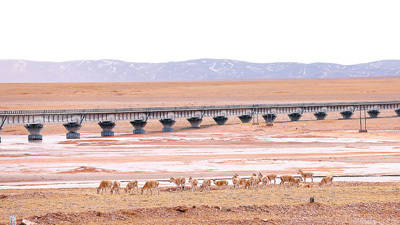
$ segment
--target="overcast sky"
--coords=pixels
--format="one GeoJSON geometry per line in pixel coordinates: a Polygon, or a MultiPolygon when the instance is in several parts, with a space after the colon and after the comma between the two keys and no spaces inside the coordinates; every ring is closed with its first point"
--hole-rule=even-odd
{"type": "Polygon", "coordinates": [[[158,62],[186,60],[200,58],[221,58],[242,60],[256,62],[285,62],[292,61],[308,63],[313,62],[328,62],[351,64],[386,59],[400,59],[400,1],[338,0],[274,0],[270,1],[264,0],[257,1],[247,0],[238,1],[232,0],[159,0],[126,1],[118,0],[1,0],[0,5],[0,59],[21,59],[55,61],[61,61],[83,59],[115,59],[139,62],[158,62]]]}

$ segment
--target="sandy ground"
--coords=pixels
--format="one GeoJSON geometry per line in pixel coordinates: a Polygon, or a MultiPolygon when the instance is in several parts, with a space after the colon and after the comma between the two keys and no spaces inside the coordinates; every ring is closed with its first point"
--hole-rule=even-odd
{"type": "MultiPolygon", "coordinates": [[[[279,115],[273,127],[267,127],[260,116],[254,123],[243,124],[236,118],[230,118],[225,126],[217,126],[211,118],[204,119],[201,129],[190,129],[187,120],[179,120],[172,133],[162,133],[160,122],[151,120],[146,127],[147,134],[134,135],[128,121],[117,121],[116,137],[100,138],[100,129],[96,123],[83,123],[80,140],[65,140],[65,130],[61,124],[46,124],[43,130],[44,140],[42,144],[27,143],[27,132],[22,125],[5,126],[1,132],[2,142],[0,146],[0,168],[1,222],[6,222],[9,215],[15,214],[46,224],[94,224],[109,223],[112,219],[117,224],[138,222],[144,224],[162,223],[167,215],[169,224],[184,224],[188,222],[215,224],[294,224],[321,224],[327,222],[333,224],[364,224],[369,223],[398,224],[399,194],[399,183],[385,183],[389,181],[399,181],[399,177],[374,177],[381,175],[400,175],[400,120],[392,110],[382,111],[379,119],[367,119],[368,133],[358,133],[359,125],[357,118],[350,120],[339,120],[339,113],[330,113],[325,121],[315,121],[313,114],[304,114],[300,122],[289,122],[286,115],[279,115]],[[295,175],[300,168],[318,176],[333,175],[374,176],[363,179],[347,178],[347,182],[323,189],[314,188],[309,192],[301,189],[291,192],[274,188],[270,191],[260,191],[259,195],[251,191],[214,191],[209,198],[202,193],[186,193],[182,195],[165,192],[161,194],[162,198],[123,195],[116,197],[94,195],[93,191],[99,180],[108,179],[125,181],[139,179],[141,186],[146,179],[160,179],[163,187],[170,184],[166,181],[170,176],[219,177],[230,177],[234,172],[246,177],[256,171],[281,175],[291,174],[295,175]],[[310,194],[317,195],[318,204],[305,204],[310,194]],[[188,213],[182,213],[173,208],[180,205],[189,207],[188,213]],[[215,194],[231,200],[225,202],[215,194]],[[343,191],[341,198],[332,198],[343,191]],[[354,183],[357,179],[368,182],[354,183]],[[225,207],[223,211],[213,206],[225,207]],[[370,183],[378,180],[384,183],[370,183]]],[[[130,83],[66,84],[0,84],[0,109],[104,108],[228,104],[240,104],[341,101],[399,100],[400,78],[383,78],[379,79],[250,81],[227,82],[130,83]]]]}

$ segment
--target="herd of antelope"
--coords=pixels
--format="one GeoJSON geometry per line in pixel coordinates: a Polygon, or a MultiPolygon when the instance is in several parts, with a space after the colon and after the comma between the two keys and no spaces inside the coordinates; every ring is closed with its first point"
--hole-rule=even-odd
{"type": "MultiPolygon", "coordinates": [[[[245,178],[241,178],[238,174],[234,174],[232,178],[233,189],[237,189],[241,188],[248,189],[255,189],[261,187],[267,187],[267,185],[276,185],[277,174],[272,174],[264,175],[260,172],[257,173],[259,174],[253,173],[251,177],[247,179],[245,178]]],[[[305,173],[300,169],[298,172],[300,176],[299,178],[289,175],[280,176],[280,186],[282,185],[310,187],[312,186],[314,174],[309,172],[305,173]],[[307,179],[311,179],[311,183],[306,183],[307,179]]],[[[189,177],[188,182],[189,182],[191,191],[210,191],[212,183],[219,189],[228,187],[230,183],[226,180],[204,179],[201,186],[196,178],[189,177]]],[[[103,193],[109,189],[111,193],[120,193],[120,182],[118,181],[102,180],[97,190],[97,194],[103,193]]],[[[159,195],[159,182],[156,180],[148,180],[140,190],[142,195],[145,191],[151,193],[155,192],[159,195]]],[[[171,177],[169,182],[175,184],[177,192],[185,190],[186,178],[182,177],[171,177]]],[[[128,183],[125,188],[125,193],[131,193],[135,191],[139,192],[138,180],[135,180],[128,183]]],[[[333,176],[326,176],[321,179],[319,186],[330,184],[331,186],[333,183],[333,176]]]]}

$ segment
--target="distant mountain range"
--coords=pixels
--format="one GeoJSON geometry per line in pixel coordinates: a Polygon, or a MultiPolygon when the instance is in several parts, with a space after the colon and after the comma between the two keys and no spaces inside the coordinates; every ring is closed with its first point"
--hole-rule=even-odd
{"type": "Polygon", "coordinates": [[[328,63],[313,63],[309,64],[297,63],[253,63],[241,61],[222,59],[198,59],[188,61],[160,63],[138,63],[113,60],[85,60],[61,62],[41,62],[22,60],[0,60],[0,82],[113,82],[136,81],[190,81],[207,80],[256,79],[308,79],[366,77],[400,76],[400,60],[388,60],[352,65],[344,65],[328,63]]]}

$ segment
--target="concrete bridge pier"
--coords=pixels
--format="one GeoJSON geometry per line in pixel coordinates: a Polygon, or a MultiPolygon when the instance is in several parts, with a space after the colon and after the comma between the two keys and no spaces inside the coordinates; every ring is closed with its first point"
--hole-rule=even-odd
{"type": "Polygon", "coordinates": [[[353,114],[353,112],[351,111],[342,111],[340,114],[342,115],[343,119],[351,119],[351,118],[353,114]]]}
{"type": "Polygon", "coordinates": [[[144,134],[145,132],[144,128],[147,124],[147,121],[143,120],[139,119],[141,120],[136,120],[130,121],[131,125],[134,127],[133,134],[144,134]]]}
{"type": "Polygon", "coordinates": [[[79,129],[81,128],[81,124],[80,124],[76,122],[70,122],[62,125],[69,131],[66,135],[66,139],[80,139],[80,133],[78,133],[79,129]]]}
{"type": "Polygon", "coordinates": [[[373,110],[370,110],[366,113],[368,113],[370,118],[377,118],[380,113],[380,111],[376,109],[371,109],[373,110]]]}
{"type": "Polygon", "coordinates": [[[28,141],[31,142],[41,142],[42,140],[42,135],[40,133],[43,127],[43,124],[37,123],[35,124],[27,124],[24,126],[28,131],[30,134],[28,136],[28,141]]]}
{"type": "Polygon", "coordinates": [[[191,125],[192,128],[200,128],[201,122],[202,122],[202,118],[198,117],[192,117],[187,119],[191,125]]]}
{"type": "Polygon", "coordinates": [[[242,115],[238,117],[241,121],[243,123],[249,123],[251,121],[252,117],[251,115],[242,115]]]}
{"type": "Polygon", "coordinates": [[[400,117],[400,108],[398,109],[395,110],[395,111],[398,117],[399,115],[400,117]]]}
{"type": "Polygon", "coordinates": [[[224,125],[228,119],[226,116],[217,116],[213,118],[218,125],[224,125]]]}
{"type": "Polygon", "coordinates": [[[173,125],[177,122],[173,119],[168,118],[166,119],[161,119],[160,121],[163,126],[163,127],[162,131],[165,132],[172,132],[174,130],[173,127],[173,125]]]}
{"type": "Polygon", "coordinates": [[[114,136],[114,133],[113,129],[115,126],[116,125],[115,122],[111,121],[101,121],[97,124],[102,128],[101,136],[103,137],[114,136]]]}
{"type": "Polygon", "coordinates": [[[302,114],[297,112],[292,113],[288,114],[288,118],[289,117],[291,121],[297,121],[301,118],[302,114]]]}
{"type": "Polygon", "coordinates": [[[265,121],[267,124],[267,126],[272,126],[272,125],[276,118],[277,117],[276,114],[272,113],[267,113],[269,114],[265,114],[262,116],[265,121]]]}
{"type": "Polygon", "coordinates": [[[319,112],[314,113],[314,117],[315,116],[317,120],[324,120],[326,118],[327,114],[328,113],[324,112],[321,111],[319,112]]]}

